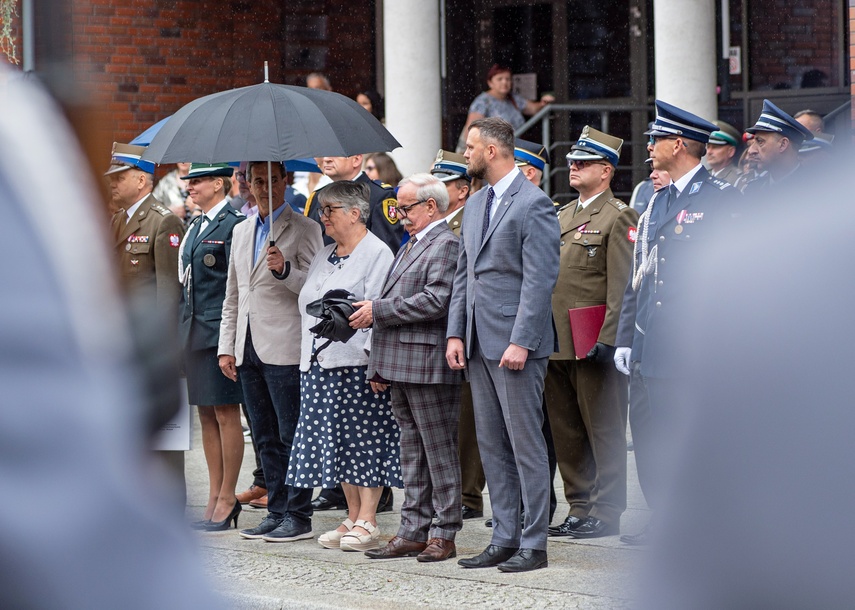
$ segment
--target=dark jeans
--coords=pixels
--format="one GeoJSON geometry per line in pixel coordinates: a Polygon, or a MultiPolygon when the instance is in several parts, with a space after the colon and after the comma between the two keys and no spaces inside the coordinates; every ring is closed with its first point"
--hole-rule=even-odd
{"type": "Polygon", "coordinates": [[[268,491],[268,511],[274,517],[281,518],[288,514],[304,524],[310,522],[312,513],[311,502],[312,490],[284,485],[300,409],[300,371],[297,365],[282,366],[265,364],[259,358],[253,347],[250,334],[248,329],[243,364],[237,369],[250,419],[251,432],[255,441],[263,470],[266,487],[268,491]]]}
{"type": "MultiPolygon", "coordinates": [[[[253,485],[266,489],[266,485],[257,446],[254,434],[250,437],[253,448],[253,452],[255,459],[256,467],[253,471],[253,485]]],[[[246,419],[251,431],[252,427],[251,418],[245,403],[242,407],[246,419]]]]}

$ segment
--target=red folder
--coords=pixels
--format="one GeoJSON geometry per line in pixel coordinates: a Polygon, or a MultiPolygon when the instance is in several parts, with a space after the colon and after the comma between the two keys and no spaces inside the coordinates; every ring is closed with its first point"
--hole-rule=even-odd
{"type": "Polygon", "coordinates": [[[604,322],[606,311],[606,305],[594,306],[570,309],[568,311],[570,327],[577,359],[584,359],[596,342],[604,322]]]}

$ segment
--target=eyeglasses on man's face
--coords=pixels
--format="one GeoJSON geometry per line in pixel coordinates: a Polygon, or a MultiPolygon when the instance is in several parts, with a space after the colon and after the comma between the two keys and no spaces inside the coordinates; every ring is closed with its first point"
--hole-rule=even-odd
{"type": "Polygon", "coordinates": [[[418,201],[412,204],[404,206],[399,205],[397,208],[397,211],[404,216],[407,216],[411,209],[430,200],[429,198],[424,200],[418,201]]]}
{"type": "Polygon", "coordinates": [[[592,165],[606,165],[602,161],[588,160],[583,160],[573,159],[568,161],[567,165],[569,169],[570,168],[584,169],[592,165]]]}
{"type": "Polygon", "coordinates": [[[649,146],[654,146],[658,141],[665,140],[676,140],[680,138],[676,136],[653,136],[652,134],[649,138],[648,143],[649,146]]]}

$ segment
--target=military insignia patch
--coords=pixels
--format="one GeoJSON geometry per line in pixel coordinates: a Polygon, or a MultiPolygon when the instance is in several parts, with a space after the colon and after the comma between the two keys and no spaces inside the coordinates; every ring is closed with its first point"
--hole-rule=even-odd
{"type": "Polygon", "coordinates": [[[170,246],[175,248],[179,247],[180,243],[180,238],[178,234],[169,234],[169,242],[170,246]]]}
{"type": "Polygon", "coordinates": [[[692,184],[690,191],[690,195],[697,193],[700,189],[702,184],[702,182],[696,182],[692,184]]]}
{"type": "Polygon", "coordinates": [[[628,241],[633,242],[631,243],[636,243],[637,239],[637,228],[635,227],[630,227],[628,230],[627,237],[628,241]]]}
{"type": "Polygon", "coordinates": [[[397,202],[395,198],[389,198],[382,201],[383,211],[384,215],[390,224],[396,224],[398,221],[397,202]]]}

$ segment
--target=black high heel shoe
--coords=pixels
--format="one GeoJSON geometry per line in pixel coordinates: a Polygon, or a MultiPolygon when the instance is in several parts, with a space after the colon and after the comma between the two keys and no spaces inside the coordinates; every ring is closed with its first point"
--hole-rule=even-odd
{"type": "Polygon", "coordinates": [[[203,520],[195,521],[190,524],[191,528],[195,530],[204,530],[212,523],[208,518],[203,520]]]}
{"type": "Polygon", "coordinates": [[[234,520],[234,527],[237,528],[238,516],[242,509],[240,502],[236,500],[235,505],[231,512],[226,519],[220,522],[215,522],[211,521],[205,528],[206,531],[223,531],[229,529],[231,521],[234,520]]]}

